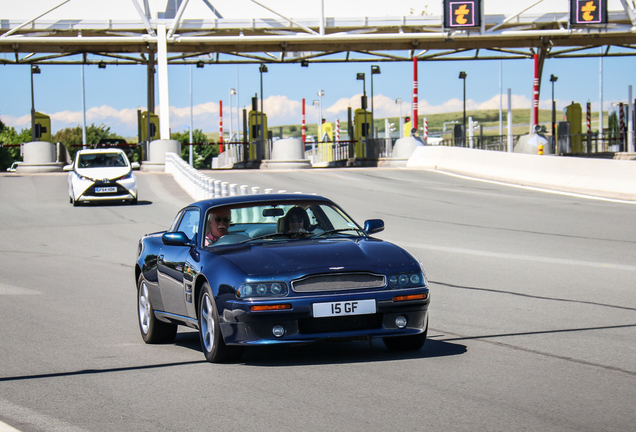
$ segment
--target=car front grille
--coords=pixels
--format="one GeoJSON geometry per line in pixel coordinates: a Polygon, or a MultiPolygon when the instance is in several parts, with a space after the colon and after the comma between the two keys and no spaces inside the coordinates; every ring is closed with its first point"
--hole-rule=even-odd
{"type": "Polygon", "coordinates": [[[334,317],[314,318],[307,318],[298,320],[299,333],[304,334],[326,333],[378,329],[382,327],[383,319],[383,314],[378,313],[374,314],[334,317]]]}
{"type": "Polygon", "coordinates": [[[353,290],[371,288],[380,288],[386,286],[386,279],[384,275],[380,275],[368,273],[341,273],[337,274],[331,274],[315,275],[296,280],[291,282],[293,292],[313,292],[334,291],[353,290]]]}
{"type": "Polygon", "coordinates": [[[129,193],[127,189],[116,182],[113,181],[109,183],[97,182],[95,183],[85,191],[83,195],[86,197],[90,196],[97,197],[101,197],[118,196],[125,195],[129,193]],[[118,189],[114,192],[102,193],[96,193],[95,189],[99,187],[115,187],[118,189]]]}

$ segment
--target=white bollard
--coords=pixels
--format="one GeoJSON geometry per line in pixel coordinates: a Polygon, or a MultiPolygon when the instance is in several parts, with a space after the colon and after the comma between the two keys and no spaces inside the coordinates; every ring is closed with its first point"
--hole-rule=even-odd
{"type": "Polygon", "coordinates": [[[212,179],[208,177],[206,181],[206,199],[209,199],[214,198],[214,179],[212,179]]]}
{"type": "Polygon", "coordinates": [[[279,190],[278,192],[279,194],[286,193],[288,192],[285,190],[279,190]]]}
{"type": "Polygon", "coordinates": [[[221,195],[222,197],[226,197],[229,195],[228,188],[228,182],[222,182],[221,185],[221,195]]]}
{"type": "Polygon", "coordinates": [[[260,187],[252,187],[252,194],[259,194],[260,192],[260,187]]]}
{"type": "Polygon", "coordinates": [[[215,198],[219,198],[222,196],[221,191],[221,180],[215,180],[214,183],[214,194],[215,198]]]}
{"type": "Polygon", "coordinates": [[[237,184],[230,184],[229,187],[229,195],[231,196],[235,196],[238,194],[237,191],[237,184]]]}
{"type": "Polygon", "coordinates": [[[240,188],[240,195],[248,195],[249,193],[248,189],[248,185],[241,185],[240,188]]]}
{"type": "Polygon", "coordinates": [[[265,194],[269,194],[273,193],[273,189],[269,188],[266,188],[264,191],[265,194]]]}

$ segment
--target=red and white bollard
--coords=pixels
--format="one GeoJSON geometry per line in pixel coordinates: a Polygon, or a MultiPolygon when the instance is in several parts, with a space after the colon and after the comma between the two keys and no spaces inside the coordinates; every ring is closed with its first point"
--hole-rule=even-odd
{"type": "Polygon", "coordinates": [[[219,103],[220,116],[219,121],[219,154],[223,153],[223,116],[222,103],[222,99],[219,103]]]}
{"type": "Polygon", "coordinates": [[[423,135],[424,141],[426,142],[428,138],[428,123],[427,118],[424,118],[423,121],[423,130],[424,128],[423,135]]]}
{"type": "Polygon", "coordinates": [[[305,115],[305,98],[303,98],[302,101],[302,139],[303,145],[306,141],[306,134],[305,115]]]}
{"type": "Polygon", "coordinates": [[[417,132],[418,126],[418,66],[417,61],[418,63],[418,58],[414,56],[413,59],[413,111],[412,126],[417,132]]]}
{"type": "Polygon", "coordinates": [[[619,116],[620,120],[619,129],[619,149],[622,149],[624,141],[625,133],[624,134],[625,129],[624,108],[624,107],[623,102],[619,103],[619,116]]]}

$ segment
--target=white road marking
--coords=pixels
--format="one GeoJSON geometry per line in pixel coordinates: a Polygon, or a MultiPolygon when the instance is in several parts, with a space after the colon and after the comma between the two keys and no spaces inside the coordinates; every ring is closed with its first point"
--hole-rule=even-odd
{"type": "Polygon", "coordinates": [[[42,294],[41,292],[27,288],[23,288],[11,285],[0,283],[0,295],[33,295],[42,294]]]}
{"type": "MultiPolygon", "coordinates": [[[[0,399],[0,411],[5,417],[13,420],[30,428],[34,428],[39,430],[67,432],[86,432],[85,430],[48,415],[42,414],[29,408],[23,407],[12,403],[4,399],[0,399]]],[[[20,432],[20,431],[0,421],[0,432],[20,432]]]]}
{"type": "Polygon", "coordinates": [[[452,247],[429,245],[420,243],[404,242],[393,240],[388,240],[393,243],[397,244],[407,249],[424,249],[459,254],[471,255],[481,257],[486,257],[502,259],[510,259],[517,260],[538,262],[559,265],[569,265],[591,267],[615,270],[620,270],[636,272],[636,266],[611,263],[596,262],[549,257],[534,256],[503,253],[452,247]]]}

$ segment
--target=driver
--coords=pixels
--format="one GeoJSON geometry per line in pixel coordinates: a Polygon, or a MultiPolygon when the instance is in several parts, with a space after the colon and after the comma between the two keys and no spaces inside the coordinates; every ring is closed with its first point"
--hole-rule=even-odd
{"type": "Polygon", "coordinates": [[[305,210],[301,207],[296,206],[290,209],[285,216],[284,223],[284,232],[291,238],[297,238],[302,236],[307,233],[307,231],[309,228],[309,218],[305,210]]]}
{"type": "Polygon", "coordinates": [[[206,247],[211,245],[217,241],[218,239],[227,234],[231,219],[231,213],[229,209],[219,209],[209,214],[208,221],[208,232],[205,237],[204,246],[206,247]]]}

